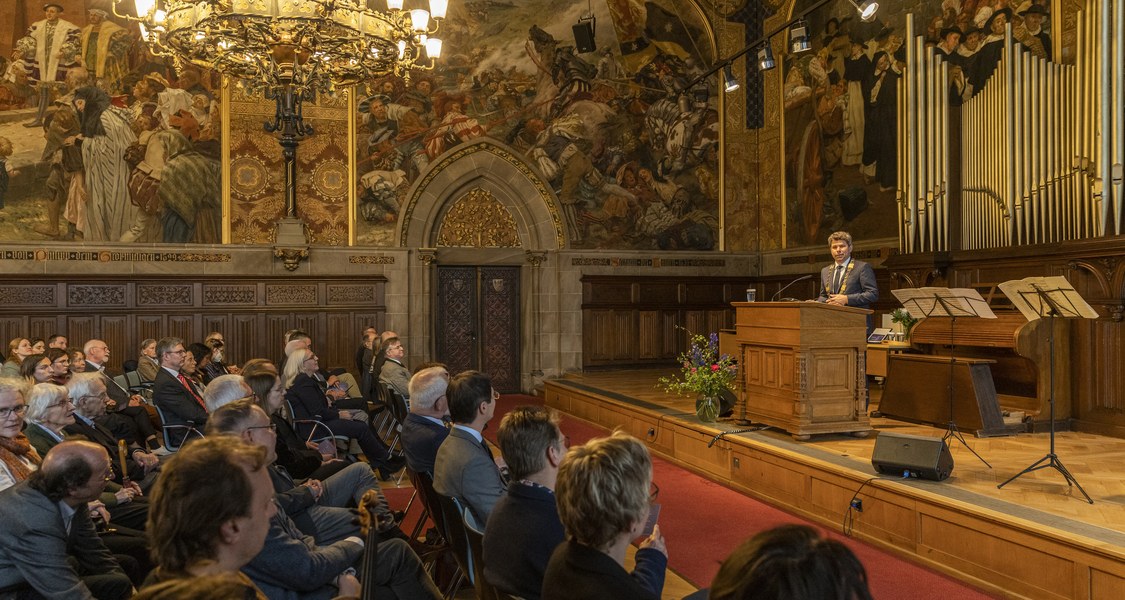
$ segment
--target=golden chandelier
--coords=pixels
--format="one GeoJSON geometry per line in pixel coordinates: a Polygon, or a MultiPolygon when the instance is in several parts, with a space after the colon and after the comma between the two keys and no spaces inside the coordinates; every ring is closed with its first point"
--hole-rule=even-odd
{"type": "MultiPolygon", "coordinates": [[[[432,70],[441,50],[441,40],[433,36],[446,13],[448,0],[429,0],[430,9],[403,10],[403,0],[386,0],[387,10],[372,9],[371,4],[384,0],[133,0],[137,15],[117,15],[138,23],[145,42],[154,54],[174,58],[178,70],[186,62],[238,78],[251,89],[264,89],[268,97],[287,87],[300,98],[392,73],[408,79],[412,69],[432,70]]],[[[117,5],[127,0],[114,0],[114,12],[118,14],[117,5]]]]}

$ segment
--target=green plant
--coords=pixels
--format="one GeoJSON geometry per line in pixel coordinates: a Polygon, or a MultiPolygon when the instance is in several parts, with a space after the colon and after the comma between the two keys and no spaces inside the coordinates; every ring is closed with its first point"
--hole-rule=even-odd
{"type": "Polygon", "coordinates": [[[738,369],[732,356],[724,354],[720,355],[718,349],[718,333],[712,333],[708,336],[693,333],[688,351],[678,356],[682,367],[680,378],[660,378],[659,383],[667,392],[680,394],[693,393],[706,397],[716,397],[722,391],[729,388],[737,376],[738,369]]]}
{"type": "Polygon", "coordinates": [[[913,317],[903,308],[898,308],[893,311],[891,315],[893,323],[900,324],[902,327],[904,337],[908,337],[912,328],[920,320],[913,317]]]}

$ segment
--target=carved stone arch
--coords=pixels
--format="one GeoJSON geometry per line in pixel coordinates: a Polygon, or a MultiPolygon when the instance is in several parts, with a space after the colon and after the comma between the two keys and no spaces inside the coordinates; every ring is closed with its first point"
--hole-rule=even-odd
{"type": "Polygon", "coordinates": [[[549,185],[525,159],[522,154],[495,140],[486,138],[471,141],[450,150],[424,172],[409,192],[396,231],[400,246],[418,248],[436,245],[438,229],[446,212],[454,202],[476,189],[483,190],[500,203],[513,216],[522,246],[528,250],[557,250],[566,248],[567,240],[558,199],[549,185]]]}

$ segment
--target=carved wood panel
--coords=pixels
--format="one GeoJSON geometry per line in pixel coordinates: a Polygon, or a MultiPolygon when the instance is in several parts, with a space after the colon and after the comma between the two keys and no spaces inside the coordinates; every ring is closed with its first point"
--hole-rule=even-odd
{"type": "Polygon", "coordinates": [[[168,331],[166,324],[166,320],[164,315],[138,315],[135,321],[136,337],[139,349],[140,342],[146,339],[158,339],[168,331]]]}
{"type": "Polygon", "coordinates": [[[435,340],[438,360],[447,364],[451,373],[473,368],[487,373],[498,392],[517,391],[521,389],[520,345],[520,267],[488,266],[484,267],[438,267],[437,298],[435,302],[435,340]]]}
{"type": "Polygon", "coordinates": [[[437,274],[435,313],[435,339],[436,359],[446,364],[452,374],[475,367],[479,361],[477,339],[478,334],[476,321],[478,296],[476,290],[476,270],[472,267],[438,267],[437,274]]]}

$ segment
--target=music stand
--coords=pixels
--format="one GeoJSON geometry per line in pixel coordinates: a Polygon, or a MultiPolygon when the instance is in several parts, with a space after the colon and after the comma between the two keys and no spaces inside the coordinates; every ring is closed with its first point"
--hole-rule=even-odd
{"type": "Polygon", "coordinates": [[[951,447],[951,440],[959,441],[988,468],[993,467],[969,445],[957,426],[955,420],[954,402],[955,396],[954,383],[956,359],[955,352],[955,325],[957,317],[997,318],[979,293],[970,289],[954,289],[934,287],[895,290],[892,292],[911,316],[915,318],[950,317],[949,382],[949,419],[946,431],[942,438],[943,443],[951,447]]]}
{"type": "Polygon", "coordinates": [[[1063,276],[1040,278],[1029,278],[1002,283],[999,287],[1029,321],[1046,317],[1049,324],[1048,338],[1049,342],[1049,414],[1049,450],[1046,455],[1004,482],[998,485],[998,489],[1026,474],[1046,468],[1052,468],[1059,472],[1071,487],[1076,487],[1090,504],[1095,503],[1058,458],[1055,445],[1056,423],[1054,387],[1055,355],[1054,344],[1055,320],[1059,318],[1097,318],[1098,314],[1078,293],[1063,276]]]}

